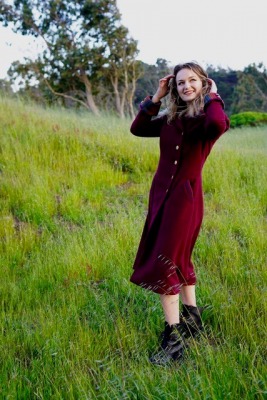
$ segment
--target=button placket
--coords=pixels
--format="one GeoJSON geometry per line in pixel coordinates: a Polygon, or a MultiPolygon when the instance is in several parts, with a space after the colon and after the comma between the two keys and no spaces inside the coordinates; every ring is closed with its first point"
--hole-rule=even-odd
{"type": "MultiPolygon", "coordinates": [[[[170,181],[172,182],[174,178],[176,169],[177,169],[178,163],[179,160],[177,159],[176,158],[173,162],[173,163],[175,166],[175,171],[173,171],[173,172],[170,176],[170,181]]],[[[180,145],[178,144],[177,144],[173,147],[175,147],[175,151],[178,151],[180,149],[180,145]]],[[[169,189],[168,187],[166,190],[166,194],[168,193],[169,189]]],[[[185,133],[181,132],[181,136],[182,135],[185,133]]]]}
{"type": "MultiPolygon", "coordinates": [[[[175,159],[173,163],[175,166],[175,171],[178,165],[178,159],[175,159]]],[[[179,143],[178,145],[177,143],[175,146],[175,151],[178,151],[180,147],[179,143]]],[[[170,177],[171,182],[174,178],[175,174],[174,170],[171,176],[170,177]]],[[[170,189],[166,189],[166,194],[169,190],[170,189]]],[[[185,133],[181,132],[181,136],[182,135],[185,133]]]]}

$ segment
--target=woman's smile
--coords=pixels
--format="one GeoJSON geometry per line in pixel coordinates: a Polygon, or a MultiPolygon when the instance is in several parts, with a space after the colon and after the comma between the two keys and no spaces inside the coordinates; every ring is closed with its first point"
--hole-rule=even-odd
{"type": "Polygon", "coordinates": [[[189,95],[195,92],[192,90],[187,90],[189,91],[184,91],[185,96],[186,95],[189,95]]]}

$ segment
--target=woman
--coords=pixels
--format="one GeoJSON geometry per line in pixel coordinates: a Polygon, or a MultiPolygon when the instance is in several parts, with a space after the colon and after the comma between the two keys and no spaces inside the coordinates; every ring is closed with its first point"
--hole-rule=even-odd
{"type": "Polygon", "coordinates": [[[153,97],[148,97],[141,103],[139,112],[132,124],[131,131],[134,135],[144,137],[160,137],[160,161],[150,189],[148,214],[134,265],[134,271],[131,277],[131,282],[159,294],[165,317],[165,326],[159,351],[149,360],[156,364],[164,364],[180,359],[191,337],[196,335],[202,328],[201,309],[197,307],[195,291],[196,277],[191,257],[192,251],[199,232],[203,216],[202,169],[205,161],[217,139],[229,128],[229,120],[224,111],[224,103],[218,94],[215,82],[209,78],[201,66],[193,62],[175,66],[173,73],[160,79],[158,88],[153,97]],[[169,104],[165,113],[155,118],[159,112],[161,101],[169,92],[169,104]],[[179,294],[183,305],[181,317],[179,313],[179,294]]]}

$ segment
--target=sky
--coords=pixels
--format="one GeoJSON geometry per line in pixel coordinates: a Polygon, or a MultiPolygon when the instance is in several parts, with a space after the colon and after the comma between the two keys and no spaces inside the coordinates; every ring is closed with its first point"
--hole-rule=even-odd
{"type": "Polygon", "coordinates": [[[129,30],[133,38],[137,40],[140,51],[139,58],[146,63],[154,64],[159,57],[170,61],[171,65],[194,60],[205,65],[209,64],[234,69],[241,69],[250,64],[263,62],[267,67],[267,33],[266,10],[267,0],[139,0],[117,0],[117,4],[122,16],[122,22],[129,30]]]}
{"type": "MultiPolygon", "coordinates": [[[[117,0],[117,4],[122,16],[122,22],[129,30],[132,37],[138,41],[139,54],[137,58],[149,64],[154,64],[158,58],[166,59],[172,66],[178,63],[195,60],[205,66],[209,64],[216,66],[238,70],[243,68],[252,63],[262,63],[267,67],[267,37],[266,8],[267,0],[127,0],[117,0]]],[[[8,28],[0,27],[0,78],[4,78],[11,63],[16,60],[22,61],[24,56],[33,57],[41,48],[40,42],[15,34],[8,28]]]]}

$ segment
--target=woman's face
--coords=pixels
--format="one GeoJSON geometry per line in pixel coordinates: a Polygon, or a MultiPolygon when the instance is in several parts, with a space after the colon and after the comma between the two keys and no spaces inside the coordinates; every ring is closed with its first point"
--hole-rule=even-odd
{"type": "Polygon", "coordinates": [[[198,75],[190,69],[186,68],[184,68],[179,71],[176,76],[176,81],[178,94],[181,99],[185,102],[190,102],[192,101],[199,96],[202,90],[202,82],[198,75]]]}

